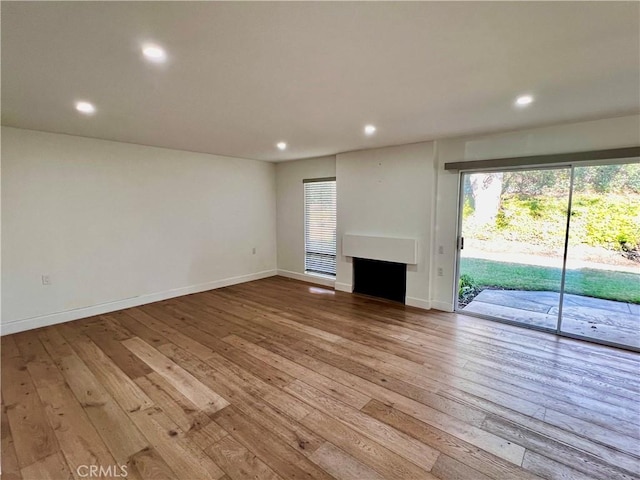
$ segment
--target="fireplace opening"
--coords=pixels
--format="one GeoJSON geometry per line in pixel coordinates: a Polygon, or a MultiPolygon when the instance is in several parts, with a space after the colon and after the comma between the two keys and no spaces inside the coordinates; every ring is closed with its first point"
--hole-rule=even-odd
{"type": "Polygon", "coordinates": [[[367,259],[353,257],[353,263],[354,285],[353,292],[387,299],[405,304],[406,288],[406,264],[400,263],[367,259]]]}

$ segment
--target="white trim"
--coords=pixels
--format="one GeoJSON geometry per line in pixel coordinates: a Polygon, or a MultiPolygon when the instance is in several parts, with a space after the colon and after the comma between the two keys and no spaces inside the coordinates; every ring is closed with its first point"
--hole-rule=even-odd
{"type": "Polygon", "coordinates": [[[326,276],[310,274],[306,273],[301,273],[290,271],[277,269],[277,275],[305,282],[317,284],[325,286],[334,287],[335,279],[326,276]]]}
{"type": "Polygon", "coordinates": [[[257,280],[277,275],[277,271],[274,269],[210,282],[173,289],[162,292],[143,295],[87,307],[13,321],[0,325],[0,335],[6,335],[28,330],[107,313],[172,298],[219,288],[241,283],[257,280]]]}
{"type": "Polygon", "coordinates": [[[406,297],[405,300],[405,304],[408,306],[416,307],[421,309],[430,310],[431,308],[431,302],[427,300],[411,297],[406,297]]]}
{"type": "Polygon", "coordinates": [[[431,304],[432,308],[438,310],[446,312],[454,312],[454,308],[453,303],[437,301],[431,301],[431,304]]]}
{"type": "Polygon", "coordinates": [[[353,289],[351,284],[341,283],[340,283],[336,281],[335,284],[334,289],[337,291],[341,291],[349,293],[353,293],[353,289]]]}

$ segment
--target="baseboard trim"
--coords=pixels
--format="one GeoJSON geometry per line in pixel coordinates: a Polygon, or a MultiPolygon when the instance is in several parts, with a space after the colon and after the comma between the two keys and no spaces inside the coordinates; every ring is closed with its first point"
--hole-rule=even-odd
{"type": "Polygon", "coordinates": [[[429,310],[431,309],[431,302],[427,300],[411,297],[406,297],[405,299],[405,303],[406,305],[422,309],[429,310]]]}
{"type": "Polygon", "coordinates": [[[353,289],[351,284],[350,284],[335,282],[334,290],[350,293],[353,293],[353,289]]]}
{"type": "Polygon", "coordinates": [[[431,301],[431,307],[434,309],[446,312],[453,312],[454,308],[452,303],[437,301],[431,301]]]}
{"type": "Polygon", "coordinates": [[[0,335],[6,335],[80,319],[146,304],[191,294],[261,279],[277,275],[277,270],[274,269],[200,284],[188,286],[156,293],[143,295],[87,307],[13,321],[0,325],[0,335]]]}
{"type": "Polygon", "coordinates": [[[309,283],[312,283],[324,286],[334,287],[335,281],[334,279],[309,274],[305,274],[286,270],[277,269],[277,275],[309,283]]]}

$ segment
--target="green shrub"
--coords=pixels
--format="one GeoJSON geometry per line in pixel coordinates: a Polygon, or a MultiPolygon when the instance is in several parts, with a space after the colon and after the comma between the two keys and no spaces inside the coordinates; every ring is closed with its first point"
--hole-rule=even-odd
{"type": "Polygon", "coordinates": [[[482,291],[482,287],[478,285],[475,281],[470,275],[466,274],[462,274],[460,277],[459,282],[458,301],[459,307],[463,307],[467,305],[482,291]]]}
{"type": "Polygon", "coordinates": [[[470,275],[466,274],[462,274],[460,277],[459,286],[460,290],[459,293],[462,294],[463,289],[466,289],[475,287],[476,285],[473,279],[470,275]]]}
{"type": "Polygon", "coordinates": [[[471,201],[469,197],[465,197],[465,199],[463,207],[463,219],[467,219],[472,216],[475,210],[471,204],[471,201]]]}
{"type": "Polygon", "coordinates": [[[542,218],[545,211],[545,205],[537,197],[527,201],[530,215],[534,218],[542,218]]]}
{"type": "MultiPolygon", "coordinates": [[[[583,193],[576,193],[573,198],[573,206],[571,214],[570,245],[585,244],[622,252],[640,248],[640,195],[630,193],[626,195],[583,193]]],[[[502,195],[501,206],[492,225],[466,225],[465,236],[485,240],[499,239],[547,246],[551,248],[562,247],[565,239],[567,200],[565,196],[555,197],[550,195],[534,197],[515,195],[502,195]]],[[[465,204],[464,214],[466,219],[472,207],[465,204]]]]}
{"type": "Polygon", "coordinates": [[[550,196],[544,197],[526,197],[522,195],[503,195],[500,209],[495,219],[494,230],[497,238],[553,247],[561,246],[564,241],[564,233],[566,225],[566,216],[567,200],[550,196]]]}
{"type": "Polygon", "coordinates": [[[496,228],[499,230],[505,230],[509,228],[510,224],[509,220],[505,213],[503,209],[501,209],[496,216],[495,223],[496,228]]]}
{"type": "Polygon", "coordinates": [[[633,199],[634,195],[624,196],[609,195],[601,198],[595,198],[581,195],[576,198],[573,209],[575,214],[572,218],[571,229],[576,231],[572,236],[582,239],[582,242],[592,246],[600,246],[608,249],[620,251],[624,248],[633,249],[640,247],[640,201],[633,199]]]}

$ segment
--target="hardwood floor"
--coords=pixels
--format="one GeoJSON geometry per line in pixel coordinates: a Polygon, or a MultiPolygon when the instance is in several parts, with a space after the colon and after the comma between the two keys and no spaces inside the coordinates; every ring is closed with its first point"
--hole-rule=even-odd
{"type": "Polygon", "coordinates": [[[89,466],[101,467],[105,477],[137,479],[422,479],[640,479],[640,355],[456,314],[426,312],[276,277],[9,336],[2,337],[2,479],[88,478],[89,466]]]}

